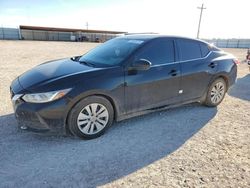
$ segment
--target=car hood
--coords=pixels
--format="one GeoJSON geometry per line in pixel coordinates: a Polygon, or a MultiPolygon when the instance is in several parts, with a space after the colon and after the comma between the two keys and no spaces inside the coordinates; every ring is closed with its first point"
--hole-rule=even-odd
{"type": "Polygon", "coordinates": [[[28,89],[29,87],[43,83],[47,81],[59,79],[59,78],[73,74],[81,73],[86,72],[93,71],[101,68],[94,68],[80,63],[76,61],[74,61],[70,59],[62,59],[58,60],[47,62],[37,66],[22,74],[22,75],[18,77],[19,81],[19,82],[24,89],[28,89]]]}

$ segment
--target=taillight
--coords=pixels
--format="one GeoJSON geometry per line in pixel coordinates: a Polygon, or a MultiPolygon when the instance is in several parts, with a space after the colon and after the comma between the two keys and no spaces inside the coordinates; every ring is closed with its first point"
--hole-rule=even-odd
{"type": "Polygon", "coordinates": [[[239,63],[241,62],[237,59],[234,59],[233,62],[237,65],[241,64],[239,63]]]}

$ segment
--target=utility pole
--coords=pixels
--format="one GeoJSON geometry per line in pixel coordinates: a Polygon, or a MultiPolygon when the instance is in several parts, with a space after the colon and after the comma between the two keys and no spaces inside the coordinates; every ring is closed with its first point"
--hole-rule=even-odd
{"type": "Polygon", "coordinates": [[[89,25],[87,21],[86,24],[86,29],[88,30],[89,25]]]}
{"type": "Polygon", "coordinates": [[[201,7],[196,7],[201,10],[200,13],[199,23],[198,26],[197,39],[199,39],[200,29],[202,17],[203,10],[206,9],[204,6],[203,2],[201,7]]]}

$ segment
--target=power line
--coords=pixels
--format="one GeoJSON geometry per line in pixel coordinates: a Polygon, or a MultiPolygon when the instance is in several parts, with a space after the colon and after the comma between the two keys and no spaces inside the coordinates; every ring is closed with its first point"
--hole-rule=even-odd
{"type": "Polygon", "coordinates": [[[203,10],[207,8],[205,7],[204,6],[203,2],[201,7],[196,7],[201,10],[200,12],[200,16],[199,21],[197,34],[197,38],[199,38],[200,30],[201,23],[203,10]]]}

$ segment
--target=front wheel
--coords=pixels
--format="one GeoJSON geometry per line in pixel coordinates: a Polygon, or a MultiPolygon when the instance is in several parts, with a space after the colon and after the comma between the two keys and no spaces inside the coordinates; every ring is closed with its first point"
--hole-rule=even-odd
{"type": "Polygon", "coordinates": [[[74,107],[70,113],[68,121],[69,128],[72,133],[77,136],[83,139],[92,139],[101,136],[113,122],[114,117],[114,113],[113,108],[109,101],[105,98],[97,96],[91,96],[82,100],[74,107]]]}
{"type": "Polygon", "coordinates": [[[227,86],[225,80],[221,78],[218,78],[212,83],[208,89],[207,96],[206,95],[205,105],[210,107],[214,107],[220,104],[224,98],[225,95],[227,90],[227,86]]]}

